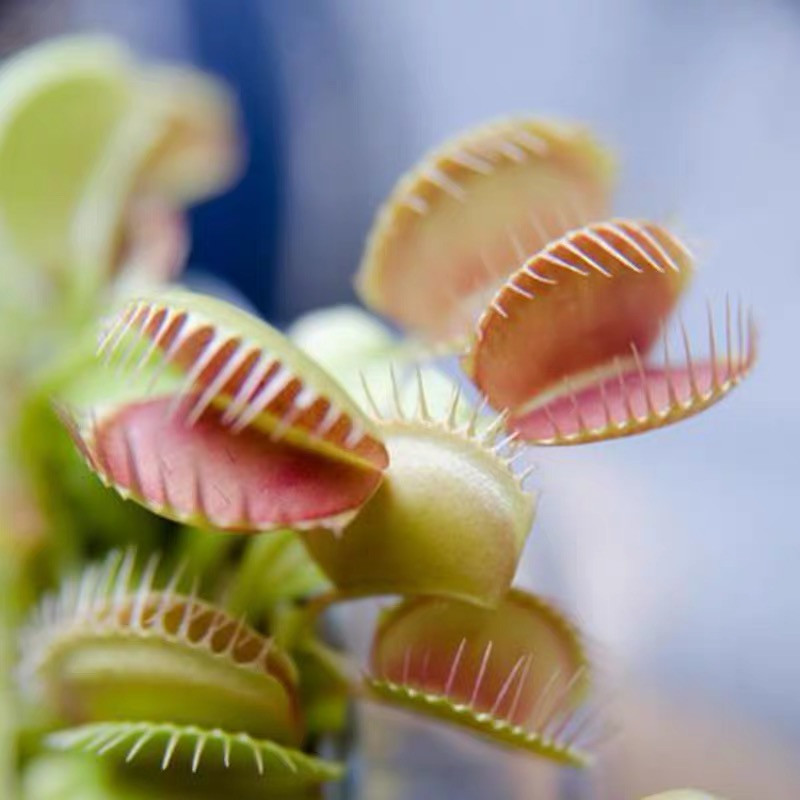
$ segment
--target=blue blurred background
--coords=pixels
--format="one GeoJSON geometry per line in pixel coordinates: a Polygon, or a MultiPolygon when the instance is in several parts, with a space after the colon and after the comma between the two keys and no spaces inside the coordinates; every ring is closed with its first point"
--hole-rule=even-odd
{"type": "Polygon", "coordinates": [[[5,0],[0,3],[0,52],[9,53],[32,41],[66,30],[101,30],[117,34],[144,52],[194,62],[226,78],[239,93],[250,150],[250,168],[237,189],[194,212],[193,269],[211,272],[234,284],[268,317],[283,324],[309,308],[354,299],[350,281],[374,210],[399,174],[431,146],[463,127],[509,112],[543,112],[586,121],[619,152],[621,166],[617,211],[668,219],[686,236],[700,256],[700,273],[684,314],[690,327],[702,328],[705,299],[743,296],[755,309],[763,332],[762,360],[751,381],[720,407],[700,420],[631,441],[536,454],[544,502],[524,563],[524,582],[564,598],[596,639],[613,684],[615,712],[624,728],[593,777],[578,782],[432,732],[408,732],[401,718],[366,715],[365,797],[428,798],[458,779],[461,797],[631,798],[672,785],[702,783],[734,799],[791,800],[800,796],[800,527],[797,523],[800,299],[800,4],[786,0],[517,0],[289,1],[249,0],[5,0]]]}

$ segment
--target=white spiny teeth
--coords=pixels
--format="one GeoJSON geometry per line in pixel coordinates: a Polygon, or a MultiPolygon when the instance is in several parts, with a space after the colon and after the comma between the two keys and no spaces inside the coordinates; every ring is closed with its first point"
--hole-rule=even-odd
{"type": "Polygon", "coordinates": [[[272,644],[269,638],[259,636],[242,622],[198,599],[196,582],[189,595],[179,595],[178,589],[184,571],[182,567],[175,570],[162,589],[156,589],[160,560],[157,555],[151,556],[139,571],[136,550],[131,548],[123,553],[115,551],[101,564],[90,565],[77,577],[65,581],[58,592],[45,597],[20,635],[23,657],[19,674],[26,690],[35,692],[39,682],[38,672],[54,643],[90,630],[96,635],[153,635],[217,655],[228,655],[239,668],[269,671],[268,658],[272,644]],[[242,654],[253,640],[263,642],[258,651],[245,658],[242,654]],[[202,618],[205,622],[199,636],[192,634],[192,625],[202,618]],[[216,638],[223,632],[225,645],[220,649],[216,638]],[[176,611],[181,612],[178,621],[173,617],[176,611]]]}
{"type": "Polygon", "coordinates": [[[104,333],[99,343],[97,351],[97,357],[103,357],[108,364],[116,353],[120,344],[126,337],[128,331],[132,325],[143,303],[139,302],[129,306],[123,314],[118,317],[115,321],[104,333]]]}
{"type": "MultiPolygon", "coordinates": [[[[642,267],[638,266],[625,256],[619,248],[615,247],[593,230],[587,228],[586,235],[592,242],[596,244],[607,254],[613,258],[618,259],[621,263],[632,271],[640,274],[644,271],[642,267]]],[[[604,233],[608,233],[608,229],[604,229],[604,233]]]]}
{"type": "MultiPolygon", "coordinates": [[[[674,272],[680,272],[681,268],[658,240],[651,233],[646,226],[637,226],[637,230],[657,252],[660,258],[664,260],[670,270],[674,272]]],[[[693,257],[691,253],[686,247],[678,238],[673,236],[667,231],[662,229],[664,233],[669,239],[671,244],[681,250],[686,257],[691,261],[693,257]]]]}
{"type": "MultiPolygon", "coordinates": [[[[566,240],[562,243],[563,247],[583,261],[596,272],[607,278],[611,278],[612,274],[601,264],[587,253],[573,241],[566,240]]],[[[620,262],[625,263],[621,258],[620,262]]]]}
{"type": "MultiPolygon", "coordinates": [[[[435,716],[440,716],[445,721],[452,719],[463,724],[468,729],[472,729],[489,736],[495,741],[521,748],[576,766],[585,766],[591,762],[593,750],[608,739],[612,732],[605,722],[599,727],[596,712],[580,709],[572,710],[556,707],[554,719],[547,728],[516,724],[503,717],[497,717],[490,711],[477,710],[467,702],[456,702],[443,695],[425,689],[375,678],[368,678],[368,685],[378,696],[402,703],[410,701],[412,708],[429,708],[435,716]]],[[[523,675],[533,661],[526,659],[520,666],[523,675]]]]}
{"type": "Polygon", "coordinates": [[[450,160],[459,165],[470,169],[483,175],[489,175],[494,171],[494,167],[491,162],[471,152],[465,148],[461,148],[450,155],[450,160]]]}
{"type": "MultiPolygon", "coordinates": [[[[516,141],[536,155],[543,156],[550,150],[550,146],[546,139],[530,131],[523,128],[518,128],[510,134],[516,141]]],[[[551,131],[555,132],[555,125],[551,124],[551,131]]]]}
{"type": "Polygon", "coordinates": [[[351,421],[351,426],[349,431],[344,440],[345,447],[353,449],[364,439],[367,434],[363,426],[354,421],[351,421]]]}
{"type": "Polygon", "coordinates": [[[400,382],[394,369],[389,366],[388,377],[391,387],[392,415],[387,415],[379,406],[369,382],[363,374],[359,375],[365,396],[376,420],[387,423],[399,422],[442,430],[474,445],[490,456],[515,476],[521,487],[526,479],[535,471],[535,466],[529,466],[517,473],[517,462],[524,460],[527,449],[518,432],[505,429],[510,413],[506,410],[496,413],[490,412],[487,397],[482,397],[479,402],[468,407],[463,399],[461,387],[453,381],[450,399],[444,412],[436,415],[431,407],[430,392],[425,385],[425,377],[419,367],[415,368],[416,397],[405,403],[400,388],[400,382]],[[464,418],[465,410],[469,415],[464,418]]]}
{"type": "MultiPolygon", "coordinates": [[[[121,373],[128,367],[135,353],[137,345],[146,331],[151,321],[158,312],[156,308],[152,307],[145,307],[134,315],[132,324],[128,331],[130,340],[124,351],[119,358],[117,364],[117,370],[121,373]]],[[[120,345],[127,334],[123,334],[119,341],[120,345]]]]}
{"type": "Polygon", "coordinates": [[[173,362],[179,351],[189,340],[195,332],[192,327],[188,314],[180,313],[176,317],[173,338],[163,351],[160,361],[154,369],[150,378],[149,384],[150,388],[154,387],[158,380],[173,362]]]}
{"type": "Polygon", "coordinates": [[[283,357],[216,324],[202,314],[153,301],[137,300],[125,307],[108,326],[101,337],[98,352],[108,364],[137,373],[147,370],[148,393],[152,393],[169,368],[184,372],[175,390],[168,412],[173,415],[180,414],[182,421],[190,427],[198,423],[211,406],[220,406],[222,424],[238,435],[263,415],[268,421],[268,431],[274,440],[283,438],[289,429],[297,425],[308,427],[309,433],[318,438],[328,438],[339,421],[346,418],[345,437],[337,437],[336,444],[346,449],[355,449],[371,434],[344,410],[341,403],[335,403],[306,382],[283,357]],[[300,417],[309,409],[314,409],[307,422],[300,417]]]}
{"type": "Polygon", "coordinates": [[[489,638],[480,651],[480,657],[471,668],[474,672],[465,686],[464,681],[463,657],[469,643],[467,637],[462,637],[455,649],[445,676],[433,679],[434,685],[443,680],[442,689],[432,687],[427,662],[428,650],[414,652],[412,644],[406,647],[399,669],[400,677],[394,678],[380,672],[368,678],[369,685],[380,695],[384,694],[393,699],[407,699],[442,711],[441,718],[453,717],[489,735],[493,733],[509,737],[513,744],[530,747],[557,756],[562,755],[577,763],[585,762],[594,747],[609,736],[609,727],[602,714],[609,705],[608,701],[576,705],[573,698],[575,690],[587,680],[589,671],[586,663],[577,665],[567,679],[560,669],[556,669],[539,690],[523,723],[518,720],[521,698],[536,657],[534,652],[521,653],[514,661],[504,679],[499,681],[495,699],[485,698],[479,706],[477,701],[494,652],[493,641],[489,638]],[[461,687],[456,697],[453,692],[457,684],[461,687]]]}
{"type": "Polygon", "coordinates": [[[564,429],[566,422],[563,416],[560,425],[547,403],[541,407],[554,431],[552,439],[541,443],[564,443],[602,435],[607,432],[622,433],[646,426],[654,427],[698,412],[719,400],[744,379],[754,364],[757,354],[757,332],[751,315],[740,306],[734,316],[726,300],[724,328],[724,347],[720,347],[711,306],[707,305],[707,359],[700,360],[694,353],[689,335],[682,319],[678,324],[678,334],[683,357],[675,360],[667,331],[661,335],[661,363],[656,366],[663,379],[666,396],[657,397],[654,379],[647,370],[653,365],[645,361],[635,344],[631,345],[632,364],[636,372],[636,381],[631,381],[630,368],[619,359],[615,360],[614,374],[624,411],[622,415],[612,408],[604,379],[597,383],[604,421],[600,427],[588,425],[584,418],[577,390],[566,378],[560,396],[570,399],[572,406],[571,432],[564,429]],[[681,374],[686,376],[685,383],[681,379],[681,374]]]}
{"type": "Polygon", "coordinates": [[[430,209],[429,203],[416,194],[409,194],[400,200],[400,203],[422,216],[426,215],[430,209]]]}
{"type": "Polygon", "coordinates": [[[161,722],[112,721],[101,723],[92,723],[51,733],[45,739],[48,746],[59,750],[84,752],[102,756],[115,756],[120,763],[131,764],[148,750],[148,763],[156,762],[161,770],[176,769],[189,770],[193,775],[207,770],[239,770],[245,775],[254,775],[265,779],[265,789],[273,776],[297,779],[299,787],[341,778],[341,766],[265,740],[254,738],[244,732],[232,733],[218,729],[206,729],[191,725],[178,725],[161,722]]]}
{"type": "MultiPolygon", "coordinates": [[[[630,220],[616,219],[603,223],[587,225],[559,235],[554,239],[544,231],[538,218],[530,220],[542,240],[551,242],[523,263],[505,282],[495,294],[478,320],[477,337],[481,341],[484,327],[495,313],[507,320],[509,316],[503,297],[509,291],[528,300],[536,300],[536,287],[520,285],[520,279],[528,278],[539,283],[554,286],[560,282],[558,274],[561,270],[587,278],[596,275],[609,279],[614,277],[613,273],[585,248],[586,241],[591,242],[611,258],[618,268],[641,274],[646,266],[660,273],[682,271],[680,266],[645,224],[630,220]],[[620,240],[642,257],[642,264],[637,264],[617,246],[620,240]],[[544,263],[554,268],[549,275],[541,275],[536,266],[544,263]],[[636,239],[632,232],[643,239],[654,252],[655,256],[636,239]],[[565,252],[574,256],[578,263],[573,263],[565,257],[565,252]]],[[[664,229],[659,229],[674,247],[682,252],[688,259],[692,257],[684,244],[664,229]]]]}
{"type": "MultiPolygon", "coordinates": [[[[574,265],[562,259],[550,252],[546,251],[540,254],[540,258],[555,266],[562,268],[570,272],[586,277],[590,274],[590,272],[576,265],[574,265]]],[[[553,285],[554,281],[538,274],[529,262],[523,268],[526,274],[535,279],[553,285]]]]}
{"type": "Polygon", "coordinates": [[[134,372],[141,372],[150,364],[154,356],[161,345],[163,337],[167,334],[173,323],[177,315],[173,310],[162,309],[156,312],[155,318],[160,316],[160,320],[150,335],[150,341],[148,345],[144,350],[140,358],[133,367],[134,372]]]}
{"type": "Polygon", "coordinates": [[[239,433],[245,428],[275,400],[289,385],[294,379],[294,375],[281,364],[271,377],[267,378],[263,386],[252,399],[248,401],[238,416],[231,424],[232,433],[239,433]]]}
{"type": "Polygon", "coordinates": [[[174,414],[181,400],[191,394],[203,373],[211,364],[213,360],[223,349],[231,339],[215,331],[211,331],[208,340],[186,374],[182,387],[178,391],[176,398],[170,411],[174,414]]]}
{"type": "Polygon", "coordinates": [[[271,371],[276,367],[278,362],[272,358],[266,356],[261,352],[250,368],[246,377],[222,415],[222,424],[230,426],[243,412],[249,399],[261,383],[266,380],[271,371]]]}
{"type": "Polygon", "coordinates": [[[325,437],[335,426],[342,417],[342,413],[333,405],[329,404],[324,416],[321,418],[313,432],[320,437],[325,437]]]}
{"type": "Polygon", "coordinates": [[[425,169],[423,176],[425,180],[434,185],[460,202],[466,201],[466,191],[459,183],[440,168],[434,166],[430,166],[425,169]]]}
{"type": "Polygon", "coordinates": [[[644,259],[650,267],[658,272],[664,273],[664,267],[657,262],[636,240],[636,239],[627,232],[618,221],[612,221],[605,226],[606,232],[621,239],[644,259]]]}
{"type": "MultiPolygon", "coordinates": [[[[510,290],[518,294],[526,299],[531,300],[535,297],[532,293],[525,289],[521,288],[512,278],[507,285],[510,290]]],[[[536,277],[539,278],[538,274],[536,277]]]]}
{"type": "Polygon", "coordinates": [[[528,156],[524,149],[517,144],[510,138],[508,139],[500,139],[497,143],[497,149],[512,161],[518,163],[522,163],[526,161],[528,156]]]}
{"type": "Polygon", "coordinates": [[[216,375],[208,384],[200,395],[193,407],[187,413],[186,420],[189,425],[195,424],[227,384],[244,365],[249,357],[253,356],[254,350],[243,347],[239,341],[228,356],[216,375]]]}

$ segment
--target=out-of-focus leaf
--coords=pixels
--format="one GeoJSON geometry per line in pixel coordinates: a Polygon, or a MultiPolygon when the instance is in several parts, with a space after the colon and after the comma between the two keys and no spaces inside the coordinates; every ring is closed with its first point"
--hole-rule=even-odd
{"type": "Polygon", "coordinates": [[[173,558],[175,568],[180,569],[197,581],[198,591],[202,596],[216,599],[226,595],[231,579],[231,574],[236,568],[236,560],[242,546],[237,537],[225,532],[192,526],[184,526],[177,532],[173,558]]]}
{"type": "Polygon", "coordinates": [[[5,248],[18,256],[18,262],[57,273],[67,267],[76,211],[88,186],[131,102],[130,63],[124,51],[108,40],[81,37],[40,45],[7,62],[0,72],[0,95],[2,111],[0,118],[0,208],[5,248]]]}
{"type": "Polygon", "coordinates": [[[188,205],[224,190],[235,181],[242,169],[242,149],[234,124],[238,114],[233,97],[225,85],[211,77],[183,67],[161,64],[142,71],[141,89],[156,112],[165,122],[165,129],[157,145],[149,154],[140,176],[140,187],[145,194],[165,197],[182,205],[188,205]]]}
{"type": "Polygon", "coordinates": [[[173,274],[185,248],[174,245],[174,230],[162,224],[143,229],[138,206],[164,206],[164,214],[227,188],[239,172],[240,158],[234,104],[227,90],[214,79],[186,69],[142,66],[122,44],[106,38],[82,36],[46,42],[8,61],[0,69],[0,249],[3,255],[1,286],[10,288],[34,310],[38,307],[60,307],[68,300],[80,314],[88,312],[99,288],[126,264],[161,280],[173,274]],[[143,254],[155,264],[143,264],[143,254]]]}
{"type": "Polygon", "coordinates": [[[313,640],[301,644],[292,652],[300,677],[300,694],[307,730],[311,736],[332,733],[340,733],[346,725],[350,698],[350,686],[345,677],[325,656],[328,651],[327,646],[313,640]]]}
{"type": "Polygon", "coordinates": [[[383,361],[389,359],[397,350],[398,342],[387,327],[371,314],[355,306],[342,305],[311,311],[298,318],[287,330],[287,335],[294,343],[346,385],[338,371],[350,370],[356,373],[373,361],[383,361]]]}

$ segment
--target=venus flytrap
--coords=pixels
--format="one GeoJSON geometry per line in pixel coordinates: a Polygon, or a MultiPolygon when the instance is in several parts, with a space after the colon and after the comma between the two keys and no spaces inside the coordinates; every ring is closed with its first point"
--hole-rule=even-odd
{"type": "MultiPolygon", "coordinates": [[[[141,289],[109,315],[100,337],[97,359],[56,392],[63,419],[89,468],[124,497],[165,518],[209,530],[164,541],[167,584],[158,583],[154,561],[111,560],[105,570],[92,568],[43,607],[22,642],[24,682],[58,720],[44,746],[107,755],[123,773],[138,762],[139,777],[173,798],[174,784],[216,786],[248,796],[299,796],[338,776],[339,768],[304,753],[317,734],[340,730],[345,693],[398,707],[478,734],[501,746],[573,766],[586,766],[604,732],[590,703],[593,674],[581,635],[565,615],[545,600],[511,587],[534,516],[535,496],[524,486],[523,445],[594,442],[657,428],[704,410],[743,380],[756,358],[752,324],[726,310],[724,346],[711,334],[708,360],[697,360],[685,336],[685,364],[653,359],[653,349],[691,274],[692,258],[678,239],[658,223],[609,218],[612,160],[587,132],[573,126],[538,120],[512,120],[471,131],[427,158],[400,182],[376,220],[356,282],[367,304],[406,327],[410,339],[395,343],[367,318],[355,320],[362,341],[354,345],[333,320],[331,337],[295,330],[295,341],[224,301],[177,289],[141,289]],[[366,674],[319,636],[314,624],[323,611],[341,600],[399,594],[400,599],[377,623],[366,674]],[[480,396],[472,405],[456,387],[447,405],[432,400],[422,370],[410,390],[384,362],[457,351],[480,396]],[[175,550],[199,568],[202,592],[180,592],[175,550]],[[290,553],[288,572],[281,573],[281,553],[290,553]]],[[[156,184],[184,171],[160,165],[148,178],[156,184]]]]}
{"type": "MultiPolygon", "coordinates": [[[[310,667],[315,663],[342,687],[484,734],[499,743],[575,765],[586,763],[575,720],[588,681],[589,667],[575,629],[548,604],[520,592],[508,593],[536,505],[514,469],[516,434],[504,434],[505,415],[480,425],[478,406],[464,423],[459,423],[460,391],[454,391],[449,411],[441,420],[431,416],[421,376],[414,413],[404,407],[394,383],[394,418],[368,417],[330,377],[274,329],[223,302],[185,292],[169,291],[134,299],[107,323],[98,350],[105,362],[75,397],[66,397],[67,422],[89,466],[120,493],[163,515],[237,532],[263,532],[292,524],[335,588],[311,603],[312,615],[300,614],[300,626],[280,638],[310,667]],[[371,676],[361,690],[322,643],[308,639],[314,614],[332,603],[357,596],[388,594],[425,597],[402,624],[382,623],[376,635],[371,676]],[[427,649],[439,643],[420,674],[411,659],[415,647],[427,649]],[[398,635],[409,660],[399,671],[390,665],[398,635]],[[428,683],[446,664],[448,680],[428,683]]],[[[134,706],[153,718],[152,707],[185,723],[196,710],[176,695],[177,708],[161,702],[153,686],[147,685],[148,700],[136,699],[134,706]]],[[[222,727],[232,731],[245,724],[248,714],[232,705],[222,727]]],[[[119,686],[138,683],[128,664],[120,669],[119,686]]],[[[176,688],[182,679],[181,665],[174,661],[176,688]]],[[[312,693],[309,704],[316,712],[319,698],[312,693]]]]}

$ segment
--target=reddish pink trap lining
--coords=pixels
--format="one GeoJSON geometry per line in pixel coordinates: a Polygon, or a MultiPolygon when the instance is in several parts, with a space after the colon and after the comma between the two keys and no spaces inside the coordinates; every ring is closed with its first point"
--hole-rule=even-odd
{"type": "MultiPolygon", "coordinates": [[[[170,516],[198,518],[220,528],[232,530],[255,530],[283,525],[318,522],[358,508],[372,494],[381,479],[381,473],[338,461],[282,441],[273,441],[269,435],[251,427],[235,435],[221,422],[219,410],[210,407],[194,425],[188,426],[180,413],[170,414],[171,399],[163,397],[125,407],[99,425],[89,450],[96,468],[114,484],[131,492],[134,497],[170,516]]],[[[187,397],[185,403],[190,409],[197,397],[187,397]]]]}

